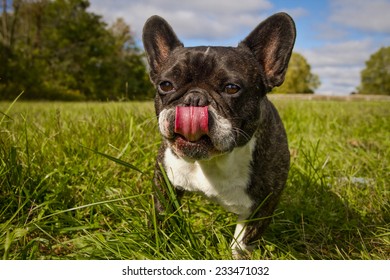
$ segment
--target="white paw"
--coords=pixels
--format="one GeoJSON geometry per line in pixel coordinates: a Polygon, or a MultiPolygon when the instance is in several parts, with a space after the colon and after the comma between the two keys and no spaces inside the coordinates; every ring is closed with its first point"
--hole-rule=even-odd
{"type": "Polygon", "coordinates": [[[252,250],[253,250],[253,246],[249,246],[245,244],[243,240],[245,235],[245,225],[243,222],[239,222],[236,227],[234,237],[232,243],[231,242],[232,255],[234,259],[246,259],[251,256],[250,255],[252,250]]]}
{"type": "Polygon", "coordinates": [[[245,259],[249,259],[254,248],[254,246],[249,246],[242,243],[238,244],[237,242],[233,242],[231,247],[232,251],[232,255],[233,259],[238,260],[245,259]]]}

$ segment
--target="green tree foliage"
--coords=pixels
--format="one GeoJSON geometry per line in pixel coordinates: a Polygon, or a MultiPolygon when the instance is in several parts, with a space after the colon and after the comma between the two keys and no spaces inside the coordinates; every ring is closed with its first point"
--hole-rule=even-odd
{"type": "Polygon", "coordinates": [[[273,89],[272,93],[313,93],[320,85],[320,81],[318,75],[311,73],[311,67],[305,58],[301,54],[297,53],[293,53],[290,60],[285,79],[284,83],[279,87],[273,89]]]}
{"type": "Polygon", "coordinates": [[[12,9],[6,9],[6,0],[3,0],[3,12],[1,16],[1,27],[0,62],[2,66],[0,72],[0,99],[12,99],[24,89],[24,98],[32,99],[91,100],[126,99],[141,99],[150,98],[153,93],[146,71],[144,60],[131,35],[130,29],[123,19],[119,19],[109,28],[99,16],[87,11],[90,3],[86,0],[37,0],[33,1],[21,0],[14,0],[12,9]]]}
{"type": "Polygon", "coordinates": [[[368,61],[366,61],[366,65],[365,69],[361,73],[361,83],[358,88],[358,92],[364,94],[371,94],[390,95],[390,46],[388,47],[381,47],[378,51],[371,55],[368,61]]]}

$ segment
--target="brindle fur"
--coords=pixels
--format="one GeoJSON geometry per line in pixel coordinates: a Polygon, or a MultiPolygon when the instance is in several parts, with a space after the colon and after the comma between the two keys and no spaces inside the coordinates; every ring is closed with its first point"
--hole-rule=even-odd
{"type": "MultiPolygon", "coordinates": [[[[150,67],[150,77],[156,88],[162,80],[175,81],[177,90],[171,94],[156,94],[155,101],[155,106],[157,117],[164,108],[173,108],[179,105],[188,104],[188,99],[197,106],[213,106],[221,116],[229,120],[235,129],[235,146],[230,147],[230,150],[246,144],[253,136],[257,139],[255,151],[252,156],[250,178],[246,191],[253,201],[251,221],[247,223],[243,242],[248,245],[256,241],[268,226],[287,179],[290,161],[287,137],[281,120],[277,111],[266,95],[272,88],[283,83],[296,35],[294,22],[287,14],[281,13],[273,16],[258,25],[247,38],[242,41],[237,47],[199,47],[185,48],[167,22],[158,16],[151,17],[145,25],[143,33],[143,40],[150,67]],[[243,86],[243,91],[237,96],[225,96],[220,93],[221,84],[226,83],[234,79],[243,86]]],[[[164,195],[164,188],[161,188],[162,177],[160,167],[164,165],[164,153],[169,144],[169,139],[163,139],[157,158],[154,182],[164,195]]],[[[156,207],[159,212],[164,211],[163,207],[157,198],[156,207]]],[[[176,186],[179,198],[183,193],[180,186],[176,186]]]]}

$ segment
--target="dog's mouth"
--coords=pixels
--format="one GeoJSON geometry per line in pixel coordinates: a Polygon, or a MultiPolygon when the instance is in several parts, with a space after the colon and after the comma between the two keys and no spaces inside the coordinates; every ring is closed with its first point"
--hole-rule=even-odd
{"type": "Polygon", "coordinates": [[[175,123],[174,132],[182,136],[188,141],[193,142],[197,142],[203,137],[209,133],[208,106],[201,107],[191,106],[177,106],[175,109],[175,123]]]}
{"type": "Polygon", "coordinates": [[[231,125],[229,121],[219,116],[212,107],[208,106],[201,107],[191,106],[180,106],[173,108],[164,110],[160,113],[159,122],[160,132],[168,142],[175,154],[180,157],[197,160],[202,159],[209,159],[214,156],[228,152],[234,147],[235,140],[231,125]]]}
{"type": "Polygon", "coordinates": [[[170,140],[171,146],[176,154],[181,157],[196,160],[207,159],[218,153],[213,144],[209,136],[205,134],[195,141],[190,141],[181,135],[176,133],[174,138],[170,140]]]}
{"type": "Polygon", "coordinates": [[[191,106],[179,106],[175,108],[175,122],[173,144],[176,153],[181,156],[193,159],[203,159],[208,158],[215,153],[215,149],[209,135],[209,125],[208,106],[201,107],[191,106]]]}
{"type": "Polygon", "coordinates": [[[209,136],[208,135],[204,135],[199,138],[195,141],[191,141],[179,134],[175,134],[175,136],[173,140],[174,143],[179,146],[184,146],[184,145],[189,147],[212,146],[212,142],[209,136]]]}

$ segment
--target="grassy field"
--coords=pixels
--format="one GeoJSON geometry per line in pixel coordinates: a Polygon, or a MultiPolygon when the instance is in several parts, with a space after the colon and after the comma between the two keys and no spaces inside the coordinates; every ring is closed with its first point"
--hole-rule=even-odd
{"type": "MultiPolygon", "coordinates": [[[[183,207],[166,217],[170,230],[163,230],[155,226],[155,215],[151,196],[154,159],[160,140],[151,103],[34,103],[16,102],[12,107],[9,103],[0,103],[0,256],[4,259],[232,259],[229,246],[234,230],[235,216],[196,194],[187,194],[183,200],[183,207]],[[120,160],[115,161],[96,151],[120,160]]],[[[370,102],[364,101],[348,102],[288,100],[278,99],[274,101],[281,114],[288,133],[292,160],[288,182],[273,221],[252,255],[252,259],[390,259],[390,102],[370,102]]]]}

